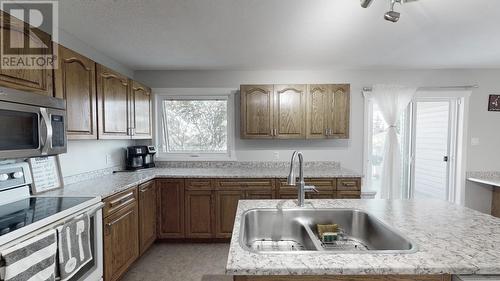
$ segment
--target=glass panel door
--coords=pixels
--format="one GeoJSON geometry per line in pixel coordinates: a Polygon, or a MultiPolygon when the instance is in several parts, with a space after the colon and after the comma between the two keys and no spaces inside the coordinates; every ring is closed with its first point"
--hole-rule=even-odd
{"type": "Polygon", "coordinates": [[[453,156],[452,150],[454,138],[452,138],[453,128],[453,119],[455,107],[452,106],[453,102],[448,99],[442,100],[416,100],[413,104],[412,163],[413,163],[411,181],[410,197],[418,199],[431,198],[436,198],[444,200],[448,200],[450,196],[449,192],[450,176],[450,163],[453,156]]]}

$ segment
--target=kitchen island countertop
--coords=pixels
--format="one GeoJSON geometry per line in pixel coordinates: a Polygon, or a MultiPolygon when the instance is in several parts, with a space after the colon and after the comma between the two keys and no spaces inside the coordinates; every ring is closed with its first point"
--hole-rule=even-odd
{"type": "Polygon", "coordinates": [[[404,274],[414,275],[429,274],[500,274],[500,219],[467,208],[436,200],[370,200],[306,200],[306,208],[352,208],[362,210],[376,217],[397,230],[417,245],[418,251],[414,253],[400,254],[387,254],[359,253],[295,254],[273,253],[262,254],[250,252],[242,248],[239,243],[242,214],[250,209],[261,208],[297,208],[295,200],[244,200],[239,202],[227,264],[226,273],[234,275],[359,275],[404,274]]]}

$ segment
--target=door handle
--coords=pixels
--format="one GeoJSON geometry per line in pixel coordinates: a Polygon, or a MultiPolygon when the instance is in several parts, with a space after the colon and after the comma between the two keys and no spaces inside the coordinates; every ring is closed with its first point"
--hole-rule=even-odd
{"type": "Polygon", "coordinates": [[[49,151],[49,150],[52,146],[52,140],[53,132],[49,114],[48,113],[47,108],[40,108],[40,113],[42,117],[42,119],[45,125],[46,135],[44,142],[43,140],[43,145],[41,153],[43,155],[47,155],[49,151]]]}

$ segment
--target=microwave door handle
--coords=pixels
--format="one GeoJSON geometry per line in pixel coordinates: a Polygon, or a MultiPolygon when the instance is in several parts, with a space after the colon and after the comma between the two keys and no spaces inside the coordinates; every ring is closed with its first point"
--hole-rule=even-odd
{"type": "Polygon", "coordinates": [[[52,146],[52,139],[53,133],[52,126],[49,115],[47,109],[48,108],[40,108],[40,112],[44,123],[45,124],[46,134],[46,138],[43,143],[44,143],[41,153],[43,155],[47,155],[49,151],[49,150],[52,146]]]}

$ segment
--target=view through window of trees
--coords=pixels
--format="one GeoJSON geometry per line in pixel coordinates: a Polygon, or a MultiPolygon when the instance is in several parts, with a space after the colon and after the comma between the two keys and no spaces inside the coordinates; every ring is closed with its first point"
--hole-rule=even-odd
{"type": "Polygon", "coordinates": [[[167,100],[163,101],[163,120],[162,124],[164,132],[163,147],[164,152],[204,152],[225,153],[228,149],[228,141],[227,100],[184,100],[181,99],[177,100],[167,100]]]}

